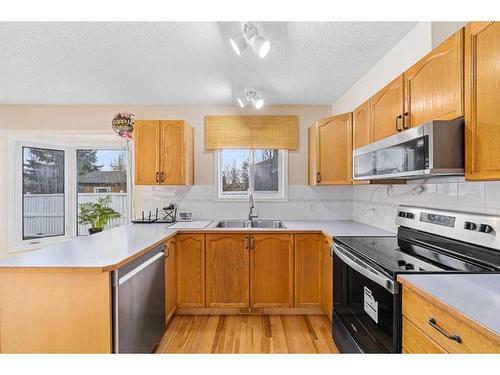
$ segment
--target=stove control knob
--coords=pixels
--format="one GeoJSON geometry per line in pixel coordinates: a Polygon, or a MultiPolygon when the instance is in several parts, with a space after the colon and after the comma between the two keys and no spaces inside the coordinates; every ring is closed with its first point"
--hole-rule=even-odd
{"type": "Polygon", "coordinates": [[[404,260],[398,260],[397,262],[399,267],[402,267],[406,265],[406,261],[404,260]]]}
{"type": "Polygon", "coordinates": [[[415,268],[413,264],[409,263],[408,262],[405,266],[405,270],[413,270],[415,268]]]}

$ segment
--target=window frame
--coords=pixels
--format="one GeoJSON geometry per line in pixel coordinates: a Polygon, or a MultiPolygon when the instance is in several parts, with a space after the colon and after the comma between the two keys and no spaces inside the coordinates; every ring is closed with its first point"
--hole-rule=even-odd
{"type": "MultiPolygon", "coordinates": [[[[278,174],[279,178],[278,185],[278,192],[263,192],[254,190],[254,179],[250,176],[254,176],[253,149],[247,149],[250,151],[249,180],[249,189],[244,192],[223,192],[222,187],[222,174],[223,168],[222,151],[231,149],[220,149],[215,151],[215,161],[216,201],[248,201],[250,193],[252,193],[255,201],[268,202],[288,202],[288,150],[284,149],[278,149],[278,174]]],[[[246,150],[244,147],[242,150],[246,150]]]]}
{"type": "MultiPolygon", "coordinates": [[[[77,237],[78,227],[77,219],[78,215],[77,198],[78,193],[77,180],[77,150],[85,149],[102,150],[125,150],[123,142],[107,141],[109,136],[95,135],[77,137],[61,137],[54,136],[55,141],[42,138],[40,141],[25,137],[8,137],[8,176],[13,176],[8,181],[8,213],[9,219],[7,223],[8,231],[8,253],[38,249],[48,245],[61,242],[77,237]],[[23,201],[22,197],[23,187],[23,147],[52,149],[64,151],[64,235],[52,236],[23,240],[23,201]],[[102,137],[107,139],[100,141],[96,139],[102,137]],[[57,138],[66,138],[61,141],[57,138]]],[[[129,195],[127,211],[131,218],[131,196],[129,195]]],[[[131,180],[127,178],[127,195],[131,192],[131,180]]]]}

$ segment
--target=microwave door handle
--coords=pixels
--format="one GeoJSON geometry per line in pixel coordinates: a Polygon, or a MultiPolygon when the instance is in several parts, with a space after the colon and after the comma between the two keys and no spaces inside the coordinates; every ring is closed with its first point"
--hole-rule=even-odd
{"type": "Polygon", "coordinates": [[[348,251],[346,250],[341,250],[339,246],[334,243],[332,246],[335,254],[344,262],[349,266],[367,278],[388,290],[392,294],[397,294],[397,288],[393,280],[382,274],[378,272],[360,259],[356,257],[356,261],[352,259],[347,255],[343,253],[348,251]]]}

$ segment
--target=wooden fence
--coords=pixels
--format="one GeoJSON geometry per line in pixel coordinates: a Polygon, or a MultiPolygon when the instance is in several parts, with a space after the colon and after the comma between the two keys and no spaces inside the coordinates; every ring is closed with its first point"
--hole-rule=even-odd
{"type": "MultiPolygon", "coordinates": [[[[23,199],[24,209],[24,238],[34,238],[60,235],[64,233],[64,194],[26,194],[23,199]]],[[[112,202],[110,206],[122,215],[119,219],[112,220],[106,225],[105,230],[113,227],[128,223],[128,200],[127,193],[106,193],[102,194],[90,193],[77,193],[78,203],[95,202],[99,197],[112,196],[112,202]]],[[[88,235],[89,225],[82,225],[78,224],[78,235],[88,235]]],[[[75,211],[79,208],[75,206],[75,211]]]]}

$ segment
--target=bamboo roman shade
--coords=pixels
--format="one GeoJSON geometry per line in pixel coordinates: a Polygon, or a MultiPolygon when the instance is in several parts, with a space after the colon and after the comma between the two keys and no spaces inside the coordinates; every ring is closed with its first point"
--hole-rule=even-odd
{"type": "Polygon", "coordinates": [[[254,149],[264,148],[281,149],[298,149],[298,135],[299,131],[298,122],[298,116],[205,116],[205,125],[206,149],[213,149],[247,148],[254,149]]]}

